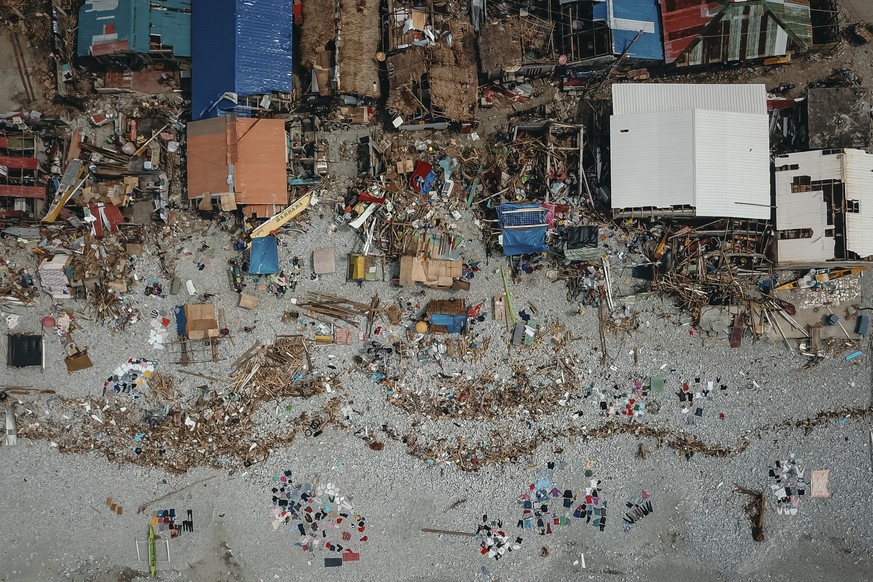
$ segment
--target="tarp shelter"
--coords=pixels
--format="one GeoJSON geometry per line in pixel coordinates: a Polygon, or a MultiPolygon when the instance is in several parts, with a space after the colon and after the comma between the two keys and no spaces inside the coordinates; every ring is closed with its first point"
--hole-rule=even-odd
{"type": "Polygon", "coordinates": [[[453,299],[451,300],[431,300],[426,306],[426,312],[430,325],[430,330],[435,333],[461,333],[466,329],[467,315],[467,308],[464,299],[453,299]]]}
{"type": "Polygon", "coordinates": [[[279,272],[278,246],[276,236],[267,236],[265,237],[253,239],[251,246],[248,273],[254,275],[274,274],[279,272]]]}
{"type": "Polygon", "coordinates": [[[544,241],[548,226],[546,222],[548,211],[542,205],[534,204],[501,204],[498,208],[498,214],[499,224],[502,230],[504,256],[512,256],[524,254],[546,252],[548,248],[544,241]]]}
{"type": "Polygon", "coordinates": [[[43,339],[42,335],[34,334],[7,334],[7,366],[20,367],[40,366],[44,368],[44,358],[43,339]]]}
{"type": "Polygon", "coordinates": [[[292,55],[293,3],[288,0],[193,0],[192,21],[192,117],[194,121],[233,112],[242,114],[252,110],[238,106],[240,97],[262,95],[274,92],[292,93],[292,55]]]}
{"type": "Polygon", "coordinates": [[[612,53],[619,56],[627,50],[627,58],[661,61],[664,55],[661,39],[661,31],[657,0],[606,0],[606,2],[596,2],[594,6],[594,19],[606,22],[612,33],[612,53]]]}

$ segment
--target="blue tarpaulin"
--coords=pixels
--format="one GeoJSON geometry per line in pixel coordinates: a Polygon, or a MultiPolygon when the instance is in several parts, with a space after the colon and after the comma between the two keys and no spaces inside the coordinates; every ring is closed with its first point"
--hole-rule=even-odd
{"type": "Polygon", "coordinates": [[[549,211],[541,205],[535,204],[501,204],[498,208],[498,215],[499,223],[502,229],[504,256],[511,256],[523,254],[545,252],[549,249],[544,241],[547,231],[546,217],[549,211]]]}
{"type": "Polygon", "coordinates": [[[662,61],[664,57],[660,20],[660,9],[658,0],[609,0],[607,23],[612,31],[614,55],[618,55],[628,48],[639,32],[643,31],[639,37],[627,53],[628,58],[662,61]]]}
{"type": "Polygon", "coordinates": [[[274,274],[279,272],[279,265],[277,239],[273,236],[267,236],[265,237],[252,239],[248,273],[253,275],[274,274]]]}
{"type": "Polygon", "coordinates": [[[505,229],[503,232],[503,252],[504,256],[512,256],[524,254],[545,252],[549,249],[545,243],[545,237],[547,230],[547,226],[540,226],[538,227],[529,227],[517,229],[505,229]]]}
{"type": "Polygon", "coordinates": [[[448,333],[460,333],[463,329],[466,322],[466,315],[433,314],[429,318],[431,325],[445,326],[448,333]]]}
{"type": "Polygon", "coordinates": [[[198,120],[232,112],[247,116],[248,109],[237,107],[233,100],[223,96],[228,92],[240,96],[269,94],[274,91],[288,93],[292,92],[292,55],[293,3],[289,0],[193,0],[192,23],[192,120],[198,120]]]}

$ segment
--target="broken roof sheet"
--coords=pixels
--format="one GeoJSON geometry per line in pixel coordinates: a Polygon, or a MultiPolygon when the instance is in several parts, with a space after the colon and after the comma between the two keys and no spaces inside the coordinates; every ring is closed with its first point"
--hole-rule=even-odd
{"type": "Polygon", "coordinates": [[[234,191],[237,204],[245,205],[286,205],[288,200],[286,166],[287,159],[285,125],[282,119],[261,119],[239,118],[231,115],[188,123],[188,198],[192,199],[207,195],[217,195],[234,191]]]}
{"type": "Polygon", "coordinates": [[[812,30],[809,0],[725,0],[717,1],[695,0],[669,0],[660,4],[663,27],[664,54],[666,62],[688,65],[736,61],[785,55],[789,52],[805,52],[812,45],[812,30]]]}
{"type": "Polygon", "coordinates": [[[775,161],[776,205],[777,228],[781,231],[797,229],[812,229],[812,236],[805,238],[778,240],[778,254],[780,262],[824,260],[835,258],[835,238],[827,235],[827,229],[834,229],[834,225],[827,224],[827,217],[843,215],[845,219],[845,248],[863,258],[873,256],[873,155],[857,149],[845,149],[794,153],[778,156],[775,161]],[[829,212],[821,187],[821,183],[842,182],[847,211],[829,212]],[[798,177],[812,186],[810,190],[792,188],[798,177]]]}
{"type": "Polygon", "coordinates": [[[178,57],[191,57],[191,0],[86,0],[79,12],[77,50],[79,56],[111,54],[122,52],[147,53],[151,51],[151,35],[159,36],[164,47],[172,47],[174,55],[178,57]]]}
{"type": "Polygon", "coordinates": [[[288,93],[292,92],[292,32],[293,24],[292,3],[282,0],[193,0],[192,45],[192,119],[198,120],[237,110],[233,101],[222,96],[227,92],[242,96],[267,94],[274,91],[288,93]]]}
{"type": "Polygon", "coordinates": [[[840,157],[818,151],[780,155],[775,158],[776,226],[779,231],[796,231],[807,230],[811,236],[791,238],[778,237],[777,252],[779,263],[826,261],[835,259],[834,225],[828,225],[828,208],[822,189],[812,184],[824,180],[840,180],[842,174],[840,157]],[[805,187],[794,184],[798,178],[807,178],[811,184],[805,187]]]}

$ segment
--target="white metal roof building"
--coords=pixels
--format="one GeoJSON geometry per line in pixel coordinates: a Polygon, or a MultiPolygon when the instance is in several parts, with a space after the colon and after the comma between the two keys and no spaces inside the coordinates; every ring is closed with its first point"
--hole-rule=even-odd
{"type": "Polygon", "coordinates": [[[613,84],[614,114],[611,118],[611,148],[612,208],[616,216],[652,216],[661,215],[742,218],[768,220],[771,214],[768,117],[766,111],[766,93],[763,85],[709,85],[613,84]]]}
{"type": "Polygon", "coordinates": [[[855,259],[873,256],[873,155],[856,149],[802,152],[782,155],[775,158],[777,257],[780,263],[825,261],[836,259],[855,259]]]}

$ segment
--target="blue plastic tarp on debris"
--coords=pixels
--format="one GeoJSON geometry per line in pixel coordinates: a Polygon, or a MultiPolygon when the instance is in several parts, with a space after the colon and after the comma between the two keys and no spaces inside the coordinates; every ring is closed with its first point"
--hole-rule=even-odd
{"type": "Polygon", "coordinates": [[[438,314],[432,314],[429,319],[432,325],[445,326],[447,329],[448,333],[460,333],[463,329],[466,322],[466,315],[460,315],[438,314]]]}
{"type": "Polygon", "coordinates": [[[233,100],[223,96],[228,92],[241,96],[268,94],[274,91],[290,93],[292,89],[292,56],[293,4],[290,0],[193,0],[192,23],[192,120],[198,120],[232,112],[245,116],[249,110],[237,107],[233,100]]]}
{"type": "Polygon", "coordinates": [[[265,237],[252,239],[248,273],[261,275],[264,274],[274,274],[279,272],[279,265],[277,239],[273,236],[267,236],[265,237]]]}
{"type": "Polygon", "coordinates": [[[549,249],[545,243],[545,236],[548,228],[544,225],[523,228],[505,229],[502,234],[503,238],[503,252],[504,256],[512,256],[524,254],[545,252],[549,249]]]}
{"type": "Polygon", "coordinates": [[[501,204],[498,208],[498,215],[499,223],[502,229],[504,256],[513,256],[522,254],[546,252],[548,249],[545,243],[545,238],[547,230],[546,218],[549,210],[538,204],[501,204]]]}

